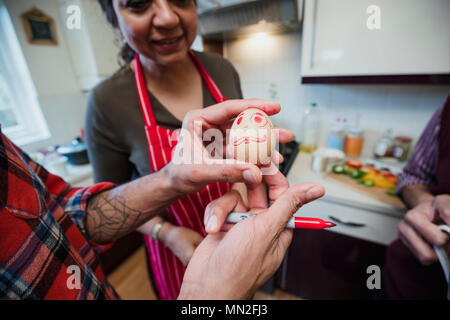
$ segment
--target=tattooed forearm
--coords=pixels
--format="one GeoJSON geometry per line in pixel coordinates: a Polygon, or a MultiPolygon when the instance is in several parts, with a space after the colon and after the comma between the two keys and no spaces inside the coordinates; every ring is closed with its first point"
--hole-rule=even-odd
{"type": "Polygon", "coordinates": [[[90,238],[100,243],[107,242],[117,239],[136,229],[139,225],[143,223],[142,218],[143,212],[132,208],[127,203],[127,199],[122,196],[118,196],[114,198],[110,198],[108,193],[104,194],[101,194],[91,200],[88,205],[89,218],[87,231],[88,231],[90,238]]]}
{"type": "Polygon", "coordinates": [[[88,201],[84,225],[88,236],[92,240],[98,243],[106,243],[117,239],[135,230],[141,225],[159,213],[177,199],[179,196],[170,190],[165,182],[163,173],[156,173],[108,191],[95,195],[88,201]]]}

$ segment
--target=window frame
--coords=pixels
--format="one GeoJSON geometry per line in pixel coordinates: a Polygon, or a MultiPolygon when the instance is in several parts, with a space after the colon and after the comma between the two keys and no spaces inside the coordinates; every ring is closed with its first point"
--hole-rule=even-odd
{"type": "Polygon", "coordinates": [[[2,132],[17,145],[22,146],[47,139],[51,136],[40,106],[37,93],[29,70],[19,42],[9,13],[3,0],[0,0],[0,42],[2,49],[0,53],[0,71],[4,76],[8,92],[11,93],[9,97],[12,101],[12,106],[18,125],[7,128],[2,128],[2,132]]]}

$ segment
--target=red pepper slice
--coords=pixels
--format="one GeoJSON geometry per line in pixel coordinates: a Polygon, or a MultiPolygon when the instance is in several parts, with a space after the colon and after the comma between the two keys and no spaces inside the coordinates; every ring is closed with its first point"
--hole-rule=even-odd
{"type": "Polygon", "coordinates": [[[359,169],[362,168],[363,165],[362,162],[355,160],[347,160],[347,164],[352,167],[355,168],[359,169]]]}

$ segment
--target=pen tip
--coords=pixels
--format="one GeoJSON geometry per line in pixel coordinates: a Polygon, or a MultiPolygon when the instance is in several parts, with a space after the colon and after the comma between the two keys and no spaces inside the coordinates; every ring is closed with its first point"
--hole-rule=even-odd
{"type": "Polygon", "coordinates": [[[328,229],[329,228],[336,226],[336,224],[331,222],[328,222],[327,225],[328,229]]]}

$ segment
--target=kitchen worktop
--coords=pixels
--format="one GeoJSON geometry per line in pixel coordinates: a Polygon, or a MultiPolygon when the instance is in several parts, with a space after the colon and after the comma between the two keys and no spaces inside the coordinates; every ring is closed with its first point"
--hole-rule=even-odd
{"type": "Polygon", "coordinates": [[[331,178],[326,177],[326,173],[316,173],[311,170],[312,155],[301,151],[297,156],[287,176],[288,181],[291,185],[303,182],[314,182],[322,185],[326,191],[325,196],[300,208],[295,215],[302,216],[315,217],[330,221],[337,222],[337,226],[328,230],[334,232],[379,244],[387,245],[398,237],[397,225],[404,216],[404,210],[393,205],[379,200],[361,191],[354,189],[331,178]]]}
{"type": "Polygon", "coordinates": [[[404,211],[392,205],[371,197],[366,194],[345,186],[333,179],[327,178],[324,173],[316,173],[311,170],[312,155],[304,152],[299,152],[296,159],[291,168],[287,177],[290,185],[296,184],[302,182],[314,182],[322,185],[326,190],[326,194],[322,199],[327,201],[350,206],[379,213],[402,218],[404,211]]]}
{"type": "Polygon", "coordinates": [[[58,173],[63,179],[74,187],[82,187],[89,186],[94,184],[93,179],[93,170],[92,165],[88,163],[83,165],[69,165],[71,164],[66,165],[66,172],[62,173],[58,173]]]}

